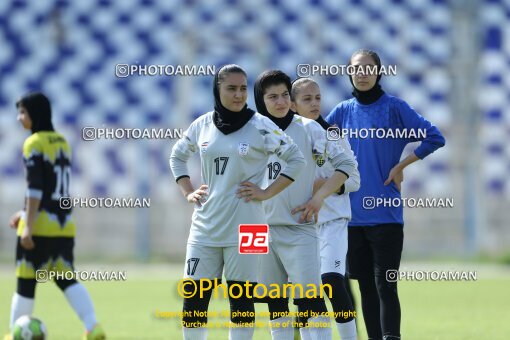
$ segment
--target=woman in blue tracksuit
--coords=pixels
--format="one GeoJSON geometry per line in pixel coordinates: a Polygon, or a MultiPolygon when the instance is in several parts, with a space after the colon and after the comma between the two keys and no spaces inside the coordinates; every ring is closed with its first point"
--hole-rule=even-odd
{"type": "Polygon", "coordinates": [[[400,339],[400,322],[401,316],[396,280],[387,280],[386,271],[398,270],[400,264],[403,242],[403,204],[387,204],[401,198],[400,186],[403,179],[403,171],[406,166],[430,154],[445,144],[445,139],[437,128],[415,111],[403,100],[385,93],[379,84],[381,73],[368,74],[376,65],[380,71],[381,64],[379,56],[372,50],[358,50],[351,57],[350,64],[354,66],[355,75],[350,76],[354,98],[339,103],[326,118],[327,122],[338,126],[348,133],[347,137],[358,162],[358,167],[362,181],[359,191],[350,193],[352,216],[348,230],[348,253],[347,257],[349,277],[358,280],[361,294],[363,314],[369,339],[400,339]],[[409,142],[422,142],[412,153],[401,161],[402,152],[409,142]],[[375,129],[379,129],[378,134],[370,133],[375,129]]]}

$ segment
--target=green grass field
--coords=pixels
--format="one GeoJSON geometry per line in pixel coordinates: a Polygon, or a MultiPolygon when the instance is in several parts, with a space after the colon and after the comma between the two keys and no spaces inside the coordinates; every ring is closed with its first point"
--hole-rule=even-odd
{"type": "MultiPolygon", "coordinates": [[[[508,339],[510,335],[510,276],[508,268],[499,267],[488,270],[478,270],[477,281],[465,282],[421,282],[405,281],[398,283],[402,307],[402,339],[508,339]]],[[[157,312],[177,312],[181,310],[181,301],[176,290],[178,278],[181,274],[181,265],[120,265],[105,267],[99,269],[123,270],[127,271],[127,280],[120,282],[84,282],[94,301],[97,314],[107,333],[109,339],[181,339],[181,332],[177,319],[156,317],[157,312]]],[[[34,315],[45,322],[50,340],[80,339],[83,333],[82,327],[80,322],[57,287],[52,282],[38,285],[34,315]]],[[[15,281],[11,273],[11,267],[5,265],[0,268],[0,335],[7,333],[11,297],[15,286],[15,281]]],[[[254,339],[270,339],[269,331],[266,325],[267,318],[257,318],[263,326],[256,328],[254,339]]],[[[228,309],[228,301],[222,298],[211,301],[210,310],[221,313],[228,309]]],[[[209,330],[209,339],[228,339],[228,330],[223,328],[209,330]]],[[[367,339],[361,312],[358,310],[358,323],[361,327],[359,339],[367,339]]],[[[226,317],[214,317],[209,320],[215,322],[227,322],[226,317]]],[[[257,311],[267,311],[267,307],[256,304],[257,311]]],[[[333,329],[333,339],[339,339],[336,329],[333,329]]],[[[79,269],[94,270],[93,266],[83,266],[79,269]]]]}

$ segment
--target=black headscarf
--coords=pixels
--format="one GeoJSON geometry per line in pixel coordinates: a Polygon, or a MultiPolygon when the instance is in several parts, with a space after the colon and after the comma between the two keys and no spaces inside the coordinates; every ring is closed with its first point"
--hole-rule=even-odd
{"type": "Polygon", "coordinates": [[[33,134],[40,131],[54,131],[51,119],[51,106],[49,101],[47,97],[43,94],[39,92],[34,92],[28,94],[24,96],[16,103],[16,107],[23,106],[27,111],[30,118],[32,122],[32,126],[31,130],[33,134]]]}
{"type": "Polygon", "coordinates": [[[220,99],[219,88],[219,75],[221,68],[216,73],[214,77],[213,92],[215,101],[213,119],[215,125],[223,134],[227,135],[236,131],[242,128],[251,118],[254,114],[256,112],[248,108],[247,103],[240,112],[234,112],[227,109],[223,106],[220,99]]]}
{"type": "MultiPolygon", "coordinates": [[[[268,111],[265,104],[263,96],[264,96],[264,91],[262,87],[262,77],[264,74],[263,72],[257,79],[254,86],[254,94],[256,107],[258,112],[272,120],[280,129],[284,130],[291,124],[293,117],[295,113],[290,109],[285,117],[280,118],[272,116],[268,111]]],[[[291,89],[288,89],[290,94],[291,89]]]]}
{"type": "MultiPolygon", "coordinates": [[[[352,95],[362,104],[367,105],[371,104],[375,102],[385,93],[382,89],[379,83],[381,76],[380,71],[379,73],[376,82],[370,90],[366,91],[359,91],[354,85],[353,80],[351,75],[349,75],[349,79],[353,87],[352,95]]],[[[378,72],[381,68],[380,60],[376,59],[375,61],[377,65],[378,72]]]]}
{"type": "Polygon", "coordinates": [[[319,116],[315,121],[320,124],[323,129],[327,130],[328,128],[332,126],[333,125],[331,125],[325,121],[323,117],[320,114],[319,116]]]}

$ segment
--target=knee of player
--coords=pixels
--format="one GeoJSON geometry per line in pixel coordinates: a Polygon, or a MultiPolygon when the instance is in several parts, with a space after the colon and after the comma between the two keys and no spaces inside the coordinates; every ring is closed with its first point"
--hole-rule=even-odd
{"type": "Polygon", "coordinates": [[[386,276],[376,276],[376,284],[377,290],[379,293],[380,298],[383,300],[388,297],[392,297],[398,295],[397,288],[397,282],[389,281],[387,280],[386,276]]]}
{"type": "Polygon", "coordinates": [[[299,322],[303,324],[307,324],[309,318],[312,318],[320,316],[327,315],[327,309],[324,298],[316,297],[318,298],[302,298],[294,300],[294,304],[298,306],[298,318],[299,322]]]}
{"type": "Polygon", "coordinates": [[[322,286],[321,287],[324,295],[331,299],[337,296],[341,296],[344,289],[345,291],[345,279],[343,275],[339,273],[333,272],[325,273],[321,275],[322,286]]]}
{"type": "Polygon", "coordinates": [[[54,281],[61,291],[65,291],[68,287],[76,283],[78,282],[74,279],[68,279],[70,280],[62,279],[55,279],[54,281]]]}
{"type": "Polygon", "coordinates": [[[201,327],[206,324],[208,320],[207,315],[208,308],[211,294],[206,294],[201,297],[197,294],[191,297],[184,298],[183,304],[182,321],[182,326],[188,328],[192,328],[201,327]]]}

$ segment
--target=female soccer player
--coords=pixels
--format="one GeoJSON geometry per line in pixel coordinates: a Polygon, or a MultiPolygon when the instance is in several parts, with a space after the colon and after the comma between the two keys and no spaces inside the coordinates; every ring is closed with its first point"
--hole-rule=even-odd
{"type": "MultiPolygon", "coordinates": [[[[346,289],[344,275],[345,275],[347,247],[347,224],[351,217],[351,212],[348,192],[358,191],[360,184],[359,171],[355,171],[344,183],[339,192],[333,194],[324,200],[324,205],[319,213],[318,227],[320,247],[320,260],[322,283],[331,285],[332,289],[331,301],[339,333],[342,340],[355,340],[357,336],[354,308],[350,297],[346,289]]],[[[322,117],[320,113],[321,105],[321,95],[319,85],[310,78],[300,78],[292,83],[291,98],[291,109],[299,115],[313,120],[320,124],[325,131],[331,127],[322,117]]],[[[329,162],[316,166],[316,173],[315,190],[322,186],[334,173],[334,169],[329,162]]],[[[339,142],[345,151],[352,155],[352,151],[347,140],[341,137],[338,141],[330,139],[329,143],[339,142]]]]}
{"type": "MultiPolygon", "coordinates": [[[[23,158],[26,171],[27,187],[24,210],[13,215],[9,223],[12,228],[17,230],[16,268],[17,284],[17,291],[12,298],[10,324],[11,330],[15,321],[22,315],[31,315],[33,310],[36,282],[36,271],[43,271],[46,277],[51,270],[62,273],[74,270],[73,263],[73,253],[75,230],[75,224],[71,217],[71,209],[65,209],[60,206],[60,198],[69,196],[69,186],[71,171],[71,149],[64,136],[54,130],[51,119],[51,106],[47,97],[41,93],[31,93],[21,98],[16,104],[18,111],[18,119],[24,128],[33,132],[25,141],[23,147],[23,158]]],[[[85,287],[74,279],[56,279],[55,282],[65,295],[69,303],[82,321],[86,329],[86,339],[105,339],[105,333],[97,323],[92,301],[85,287]]]]}
{"type": "Polygon", "coordinates": [[[403,209],[401,205],[393,207],[383,206],[372,206],[371,198],[399,199],[404,167],[425,157],[444,145],[445,141],[439,130],[415,111],[403,100],[385,93],[379,84],[381,74],[369,74],[369,70],[376,66],[379,71],[382,65],[379,56],[373,51],[363,49],[355,52],[350,59],[350,64],[356,66],[356,75],[350,77],[354,98],[339,103],[326,118],[327,122],[348,130],[349,140],[359,165],[359,169],[363,182],[359,191],[350,194],[352,215],[348,230],[348,268],[350,277],[358,280],[361,293],[362,307],[367,332],[370,339],[400,339],[400,327],[401,313],[396,282],[389,282],[386,278],[386,271],[399,269],[403,242],[403,209]],[[359,130],[371,128],[383,129],[396,135],[397,131],[408,134],[407,138],[391,138],[391,133],[385,138],[369,136],[361,140],[359,130]],[[400,158],[407,143],[421,141],[421,145],[411,154],[400,162],[400,158]],[[421,137],[418,132],[423,129],[426,133],[426,138],[421,137]]]}
{"type": "MultiPolygon", "coordinates": [[[[327,143],[326,133],[319,124],[312,120],[295,115],[290,109],[290,99],[291,85],[290,78],[280,70],[272,70],[261,73],[255,84],[255,101],[259,112],[268,117],[292,138],[303,153],[308,165],[293,185],[272,199],[263,203],[270,227],[270,254],[260,256],[259,273],[259,282],[268,286],[272,284],[283,285],[289,281],[305,290],[313,285],[320,291],[320,264],[317,232],[315,227],[320,209],[326,197],[340,189],[346,179],[356,171],[356,163],[351,153],[346,153],[338,143],[327,143]],[[330,162],[335,171],[323,186],[312,195],[316,164],[330,162]],[[302,210],[300,216],[295,214],[302,210]]],[[[300,328],[301,336],[306,339],[324,339],[331,338],[331,329],[329,325],[329,318],[325,317],[327,310],[323,297],[311,298],[294,289],[300,295],[294,296],[294,302],[298,307],[300,323],[305,327],[300,328]]],[[[293,328],[280,326],[289,324],[292,319],[288,316],[278,317],[289,312],[287,299],[283,297],[276,299],[268,299],[272,339],[293,339],[293,328]]],[[[271,183],[283,167],[280,160],[272,158],[267,166],[266,182],[271,183]]]]}
{"type": "MultiPolygon", "coordinates": [[[[266,224],[267,222],[261,202],[275,196],[293,182],[305,165],[304,158],[297,145],[274,124],[270,120],[247,108],[247,77],[245,71],[237,65],[227,65],[220,68],[214,78],[213,90],[215,101],[214,110],[203,115],[194,121],[173,148],[170,160],[171,170],[185,198],[195,206],[187,247],[184,277],[197,281],[201,279],[221,280],[223,270],[229,286],[237,283],[236,287],[244,285],[246,281],[256,283],[257,256],[238,253],[238,225],[243,224],[266,224]],[[274,154],[287,164],[273,183],[264,190],[260,189],[269,157],[274,154]],[[202,185],[197,189],[192,186],[186,165],[188,158],[195,152],[200,153],[202,185]],[[251,191],[237,194],[240,185],[250,185],[251,191]]],[[[253,335],[254,308],[252,292],[243,291],[234,293],[240,298],[230,297],[231,313],[249,315],[231,317],[231,322],[238,325],[229,329],[230,339],[251,339],[253,335]]],[[[206,339],[206,328],[207,318],[194,317],[196,311],[207,311],[211,293],[208,289],[201,298],[198,294],[184,300],[183,334],[185,339],[206,339]]]]}

